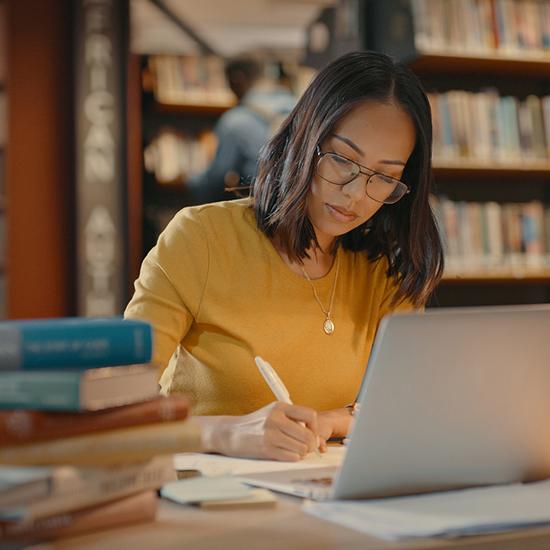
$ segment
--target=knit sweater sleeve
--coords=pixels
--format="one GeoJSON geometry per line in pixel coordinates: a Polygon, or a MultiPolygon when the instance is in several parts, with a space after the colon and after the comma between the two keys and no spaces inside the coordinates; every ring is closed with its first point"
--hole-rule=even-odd
{"type": "Polygon", "coordinates": [[[142,264],[139,276],[135,283],[135,292],[126,308],[124,317],[145,320],[152,324],[154,334],[153,361],[163,372],[173,353],[190,328],[199,313],[203,296],[208,282],[209,258],[209,247],[205,233],[200,224],[198,210],[186,208],[180,211],[172,220],[160,236],[156,245],[148,254],[142,264]]]}

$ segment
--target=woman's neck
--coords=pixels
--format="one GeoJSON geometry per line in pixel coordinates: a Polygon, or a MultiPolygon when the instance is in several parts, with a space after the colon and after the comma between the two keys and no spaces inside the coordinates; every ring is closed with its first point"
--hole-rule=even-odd
{"type": "Polygon", "coordinates": [[[302,263],[291,261],[279,245],[274,241],[274,246],[283,260],[293,272],[303,277],[304,275],[302,269],[303,268],[311,279],[316,279],[324,277],[330,270],[333,264],[335,256],[334,242],[325,250],[321,246],[313,245],[306,250],[308,256],[304,258],[302,263]]]}

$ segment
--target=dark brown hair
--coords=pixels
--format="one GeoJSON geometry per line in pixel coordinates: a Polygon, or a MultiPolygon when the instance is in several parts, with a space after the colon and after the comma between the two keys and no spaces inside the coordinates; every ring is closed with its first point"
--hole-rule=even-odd
{"type": "Polygon", "coordinates": [[[283,251],[292,260],[301,261],[312,244],[317,244],[315,233],[307,214],[307,200],[316,163],[315,148],[324,140],[342,117],[360,103],[366,101],[395,102],[410,115],[416,130],[416,144],[403,172],[402,181],[410,187],[410,192],[396,204],[384,206],[364,224],[341,236],[338,241],[343,248],[352,251],[365,251],[371,261],[385,255],[389,261],[388,275],[399,281],[400,287],[395,300],[407,298],[418,306],[423,305],[441,277],[443,269],[443,256],[441,242],[429,203],[429,194],[432,183],[431,153],[432,145],[432,128],[430,105],[418,78],[406,66],[394,62],[389,56],[378,52],[364,51],[344,55],[328,65],[313,80],[279,130],[261,151],[258,167],[258,174],[252,189],[256,219],[259,227],[269,238],[276,238],[283,251]]]}

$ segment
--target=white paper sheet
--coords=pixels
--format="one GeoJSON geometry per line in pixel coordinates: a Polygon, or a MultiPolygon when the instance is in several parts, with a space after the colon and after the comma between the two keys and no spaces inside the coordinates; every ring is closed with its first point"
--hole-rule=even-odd
{"type": "Polygon", "coordinates": [[[396,540],[421,537],[450,537],[491,533],[530,526],[550,523],[550,479],[536,483],[496,486],[414,496],[360,501],[304,502],[304,510],[313,515],[386,540],[396,540]]]}
{"type": "Polygon", "coordinates": [[[297,462],[286,462],[235,458],[201,453],[182,453],[174,456],[174,466],[176,470],[199,470],[204,476],[239,475],[275,471],[289,470],[316,467],[338,466],[342,462],[346,448],[342,446],[330,446],[327,451],[320,458],[314,453],[310,453],[304,460],[297,462]]]}

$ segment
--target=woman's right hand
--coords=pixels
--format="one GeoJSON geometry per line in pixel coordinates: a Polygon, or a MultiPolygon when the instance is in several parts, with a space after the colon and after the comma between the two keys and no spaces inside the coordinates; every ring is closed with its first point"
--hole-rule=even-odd
{"type": "MultiPolygon", "coordinates": [[[[230,456],[288,461],[299,461],[318,447],[318,423],[317,412],[311,408],[279,402],[274,402],[252,413],[242,416],[202,417],[204,450],[208,452],[215,452],[230,456]]],[[[325,449],[325,442],[321,440],[321,449],[325,449]]]]}

